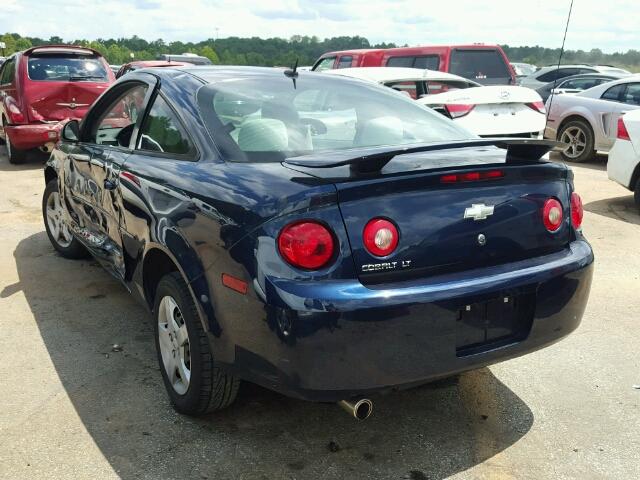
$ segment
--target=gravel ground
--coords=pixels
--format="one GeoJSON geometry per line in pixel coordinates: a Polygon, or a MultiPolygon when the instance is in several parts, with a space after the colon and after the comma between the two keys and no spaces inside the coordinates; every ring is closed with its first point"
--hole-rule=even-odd
{"type": "Polygon", "coordinates": [[[0,408],[0,479],[54,478],[337,479],[379,478],[384,479],[623,479],[640,477],[640,390],[632,388],[640,382],[640,256],[638,250],[640,219],[630,193],[607,179],[603,161],[574,167],[577,188],[586,204],[584,230],[594,247],[597,263],[590,301],[581,327],[568,338],[543,351],[428,386],[375,399],[374,416],[365,422],[356,422],[334,405],[304,403],[244,384],[236,404],[224,412],[196,420],[175,414],[168,403],[156,363],[150,318],[109,275],[92,261],[68,261],[55,254],[45,235],[41,219],[42,157],[35,156],[23,167],[9,165],[4,148],[0,147],[0,332],[0,374],[2,389],[0,408]],[[123,347],[112,352],[114,343],[123,347]]]}

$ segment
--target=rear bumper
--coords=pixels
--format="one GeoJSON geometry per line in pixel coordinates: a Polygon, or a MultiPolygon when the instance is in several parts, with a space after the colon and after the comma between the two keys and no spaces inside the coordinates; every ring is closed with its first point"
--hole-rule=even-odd
{"type": "Polygon", "coordinates": [[[608,178],[618,183],[628,189],[634,190],[635,185],[631,185],[634,172],[640,161],[640,155],[637,154],[631,141],[623,140],[617,140],[614,144],[609,154],[607,165],[608,178]]]}
{"type": "Polygon", "coordinates": [[[60,123],[38,124],[13,125],[5,127],[6,134],[15,148],[22,150],[26,150],[43,146],[48,143],[53,143],[57,142],[63,123],[59,122],[60,123]]]}
{"type": "Polygon", "coordinates": [[[288,395],[314,401],[331,401],[398,388],[405,388],[521,355],[554,343],[578,327],[588,299],[592,274],[593,253],[587,241],[577,240],[563,252],[502,266],[431,278],[427,281],[410,282],[387,289],[383,287],[367,288],[355,280],[317,283],[274,279],[267,280],[263,294],[270,302],[261,309],[267,312],[263,322],[250,322],[232,327],[234,359],[228,366],[241,377],[288,395]],[[533,293],[534,302],[531,321],[522,337],[484,346],[471,353],[456,351],[457,324],[461,310],[465,305],[506,295],[518,295],[524,292],[533,293]]]}

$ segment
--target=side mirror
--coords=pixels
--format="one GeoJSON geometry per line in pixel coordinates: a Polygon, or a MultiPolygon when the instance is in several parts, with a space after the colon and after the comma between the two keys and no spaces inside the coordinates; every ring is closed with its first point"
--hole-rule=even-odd
{"type": "Polygon", "coordinates": [[[64,141],[74,143],[79,141],[80,135],[80,128],[78,120],[71,120],[65,124],[62,130],[62,134],[61,136],[64,141]]]}

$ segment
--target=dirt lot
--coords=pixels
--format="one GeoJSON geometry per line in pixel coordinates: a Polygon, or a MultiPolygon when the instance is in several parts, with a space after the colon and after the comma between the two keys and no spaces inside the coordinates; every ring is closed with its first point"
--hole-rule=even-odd
{"type": "Polygon", "coordinates": [[[640,478],[640,390],[632,388],[640,382],[640,219],[629,192],[607,180],[603,162],[575,168],[577,190],[582,194],[586,210],[584,228],[596,251],[596,270],[590,302],[581,328],[567,339],[543,351],[433,385],[376,399],[373,418],[359,424],[333,405],[295,401],[246,384],[233,408],[198,421],[175,414],[169,405],[156,363],[150,319],[117,282],[92,261],[68,261],[58,256],[49,245],[41,222],[42,159],[35,157],[24,167],[9,166],[4,149],[0,148],[0,332],[0,478],[77,478],[314,479],[371,478],[424,480],[450,477],[458,479],[640,478]],[[122,351],[111,351],[114,344],[122,345],[122,351]]]}

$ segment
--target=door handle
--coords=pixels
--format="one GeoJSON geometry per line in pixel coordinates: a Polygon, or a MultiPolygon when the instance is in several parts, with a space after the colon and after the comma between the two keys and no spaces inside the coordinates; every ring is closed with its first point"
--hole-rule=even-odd
{"type": "Polygon", "coordinates": [[[104,182],[104,189],[109,190],[113,190],[116,188],[117,184],[117,182],[111,180],[105,179],[104,182]]]}

